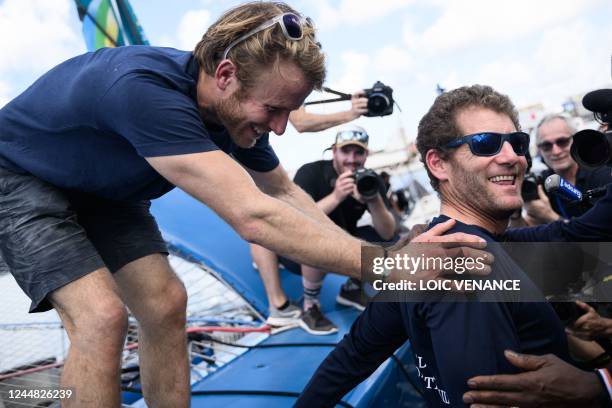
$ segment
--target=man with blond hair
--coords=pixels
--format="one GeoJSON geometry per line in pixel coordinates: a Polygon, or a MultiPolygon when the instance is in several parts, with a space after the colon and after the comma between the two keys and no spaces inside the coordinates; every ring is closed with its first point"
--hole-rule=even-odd
{"type": "Polygon", "coordinates": [[[139,345],[142,386],[149,407],[186,407],[189,403],[189,376],[185,334],[186,290],[166,261],[167,249],[149,209],[150,201],[177,186],[214,210],[248,241],[255,242],[298,261],[355,276],[360,272],[360,243],[337,228],[287,176],[268,141],[268,133],[284,134],[290,112],[300,107],[313,88],[320,88],[325,78],[324,57],[317,44],[312,24],[284,3],[252,2],[227,11],[209,28],[193,52],[154,47],[125,47],[101,50],[72,58],[52,69],[0,111],[0,253],[14,277],[32,301],[31,313],[56,308],[72,342],[63,369],[61,386],[74,389],[73,398],[63,401],[65,406],[108,407],[120,406],[119,363],[127,327],[127,307],[140,323],[139,345]]]}

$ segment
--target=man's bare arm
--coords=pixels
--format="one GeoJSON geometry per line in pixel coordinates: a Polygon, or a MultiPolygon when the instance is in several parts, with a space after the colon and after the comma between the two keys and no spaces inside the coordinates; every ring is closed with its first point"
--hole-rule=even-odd
{"type": "Polygon", "coordinates": [[[359,277],[360,271],[360,242],[345,233],[321,227],[321,223],[308,216],[282,201],[269,196],[261,192],[250,177],[236,162],[220,151],[148,158],[148,162],[165,178],[211,208],[237,231],[245,240],[261,245],[296,261],[350,276],[359,277]]]}
{"type": "Polygon", "coordinates": [[[377,233],[385,240],[389,240],[393,237],[396,227],[395,219],[390,211],[385,205],[381,195],[379,194],[372,200],[367,202],[368,208],[371,215],[373,226],[377,233]]]}
{"type": "Polygon", "coordinates": [[[289,120],[299,133],[308,132],[317,132],[352,121],[368,111],[367,106],[368,99],[364,97],[363,91],[357,91],[352,95],[351,102],[351,109],[344,111],[328,114],[319,114],[306,112],[304,105],[297,110],[290,112],[289,120]]]}

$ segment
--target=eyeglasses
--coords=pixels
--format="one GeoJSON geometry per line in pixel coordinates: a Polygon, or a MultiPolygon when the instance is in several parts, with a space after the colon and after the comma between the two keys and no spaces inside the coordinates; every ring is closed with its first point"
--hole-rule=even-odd
{"type": "Polygon", "coordinates": [[[530,136],[526,133],[522,132],[515,132],[506,134],[491,132],[480,133],[464,136],[449,143],[443,146],[443,148],[456,148],[466,143],[470,146],[470,150],[474,155],[481,156],[494,156],[500,152],[504,142],[508,141],[517,155],[523,156],[528,152],[530,136]]]}
{"type": "Polygon", "coordinates": [[[336,138],[336,144],[340,144],[352,141],[359,142],[367,146],[368,142],[369,142],[369,138],[368,134],[362,131],[352,131],[344,130],[346,131],[341,131],[337,133],[336,138]]]}
{"type": "Polygon", "coordinates": [[[556,144],[559,148],[563,148],[567,147],[570,143],[572,139],[572,135],[568,137],[563,137],[556,140],[552,142],[546,141],[538,144],[537,147],[544,152],[548,152],[552,150],[554,144],[555,145],[556,144]]]}
{"type": "Polygon", "coordinates": [[[229,52],[234,46],[257,33],[273,26],[278,23],[281,27],[283,33],[287,39],[294,41],[302,40],[303,36],[302,24],[304,23],[312,25],[310,19],[305,19],[293,13],[283,13],[283,14],[276,16],[260,25],[254,29],[248,32],[231,43],[225,50],[223,54],[223,59],[226,59],[229,52]]]}

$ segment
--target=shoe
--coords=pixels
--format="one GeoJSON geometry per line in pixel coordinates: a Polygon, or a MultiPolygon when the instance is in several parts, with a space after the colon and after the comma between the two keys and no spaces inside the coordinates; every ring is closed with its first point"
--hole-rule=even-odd
{"type": "Polygon", "coordinates": [[[337,327],[321,313],[318,305],[314,305],[303,312],[299,324],[307,332],[314,335],[325,335],[334,333],[338,331],[337,327]]]}
{"type": "Polygon", "coordinates": [[[302,309],[297,305],[289,300],[289,305],[281,310],[278,309],[271,305],[269,311],[269,316],[266,322],[268,325],[277,327],[291,325],[297,325],[302,314],[302,309]]]}
{"type": "Polygon", "coordinates": [[[342,305],[352,307],[360,311],[364,310],[367,304],[366,297],[362,293],[361,286],[350,280],[343,285],[342,285],[339,293],[336,298],[336,302],[342,305]]]}

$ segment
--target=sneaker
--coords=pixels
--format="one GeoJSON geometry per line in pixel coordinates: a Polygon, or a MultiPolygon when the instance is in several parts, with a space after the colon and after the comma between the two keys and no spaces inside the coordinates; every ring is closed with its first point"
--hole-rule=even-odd
{"type": "Polygon", "coordinates": [[[302,309],[297,305],[289,300],[288,306],[281,310],[274,307],[275,306],[270,305],[269,316],[266,322],[268,325],[277,327],[291,325],[297,325],[302,314],[302,309]]]}
{"type": "Polygon", "coordinates": [[[299,322],[300,327],[309,333],[315,335],[325,335],[334,333],[338,331],[337,327],[321,313],[319,306],[315,304],[304,312],[299,322]]]}
{"type": "Polygon", "coordinates": [[[342,305],[352,307],[360,311],[364,310],[367,304],[367,301],[365,297],[362,293],[361,286],[356,284],[352,281],[348,281],[343,285],[342,285],[339,293],[336,298],[336,302],[342,305]]]}

